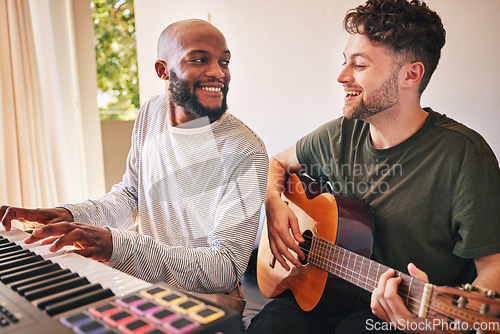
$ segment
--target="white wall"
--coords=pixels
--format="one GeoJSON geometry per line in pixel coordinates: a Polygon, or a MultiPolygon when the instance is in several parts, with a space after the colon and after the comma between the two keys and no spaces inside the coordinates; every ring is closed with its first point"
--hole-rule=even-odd
{"type": "MultiPolygon", "coordinates": [[[[342,52],[348,35],[342,29],[341,22],[347,10],[361,4],[364,0],[251,0],[195,0],[185,1],[163,0],[135,0],[140,94],[142,104],[152,95],[164,93],[164,85],[156,76],[153,65],[156,58],[156,41],[161,31],[170,23],[185,18],[207,18],[225,34],[232,56],[230,67],[232,76],[228,101],[231,112],[245,122],[259,134],[265,142],[270,155],[277,153],[326,121],[340,116],[343,104],[343,90],[336,80],[342,61],[342,52]]],[[[439,13],[447,31],[447,43],[444,48],[440,64],[422,98],[422,106],[428,106],[457,120],[480,132],[487,140],[497,156],[500,157],[500,87],[499,83],[500,21],[496,16],[500,11],[500,0],[427,0],[428,5],[439,13]]]]}

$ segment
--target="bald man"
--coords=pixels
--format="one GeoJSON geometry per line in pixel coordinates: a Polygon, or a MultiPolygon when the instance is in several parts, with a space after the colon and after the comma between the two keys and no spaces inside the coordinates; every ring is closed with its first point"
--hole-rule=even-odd
{"type": "Polygon", "coordinates": [[[35,230],[24,242],[54,243],[50,250],[55,251],[68,244],[79,248],[75,252],[87,257],[106,262],[118,269],[152,283],[165,282],[178,288],[206,294],[214,294],[217,301],[240,311],[245,307],[238,281],[246,268],[258,229],[261,206],[264,200],[267,177],[268,159],[264,144],[258,136],[243,123],[227,111],[226,99],[230,80],[229,63],[231,55],[223,34],[214,26],[202,20],[186,20],[171,24],[161,33],[158,43],[158,59],[155,63],[155,70],[159,78],[165,82],[166,94],[153,97],[142,106],[134,126],[131,149],[127,159],[127,168],[122,181],[102,198],[50,209],[27,209],[4,206],[0,209],[0,216],[5,229],[10,230],[12,220],[37,222],[45,225],[35,230]],[[137,224],[139,233],[130,229],[137,224]]]}

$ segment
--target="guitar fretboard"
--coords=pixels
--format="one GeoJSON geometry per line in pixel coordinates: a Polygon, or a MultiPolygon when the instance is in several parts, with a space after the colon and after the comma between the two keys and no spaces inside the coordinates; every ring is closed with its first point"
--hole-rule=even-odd
{"type": "MultiPolygon", "coordinates": [[[[313,235],[308,257],[308,262],[371,293],[376,288],[381,275],[389,269],[388,267],[320,238],[313,235]]],[[[402,281],[398,289],[398,293],[404,301],[410,312],[417,314],[420,306],[422,293],[424,289],[425,283],[406,274],[396,271],[396,275],[400,277],[402,281]]]]}

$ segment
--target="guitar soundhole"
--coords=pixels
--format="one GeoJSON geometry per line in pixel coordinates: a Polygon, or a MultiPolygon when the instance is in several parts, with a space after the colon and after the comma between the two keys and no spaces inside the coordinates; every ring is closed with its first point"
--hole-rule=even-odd
{"type": "Polygon", "coordinates": [[[305,256],[305,260],[300,260],[302,265],[308,264],[306,263],[309,261],[307,261],[309,254],[311,246],[312,238],[313,235],[311,231],[309,230],[305,230],[302,235],[305,241],[304,243],[300,243],[299,245],[302,250],[303,251],[305,256]]]}

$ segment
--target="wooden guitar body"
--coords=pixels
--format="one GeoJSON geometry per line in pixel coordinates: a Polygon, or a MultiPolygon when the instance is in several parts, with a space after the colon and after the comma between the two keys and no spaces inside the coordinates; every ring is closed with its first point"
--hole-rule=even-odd
{"type": "MultiPolygon", "coordinates": [[[[283,198],[298,218],[300,229],[303,234],[307,231],[320,238],[335,244],[367,258],[371,255],[373,231],[373,219],[372,212],[369,206],[362,202],[331,194],[323,184],[311,179],[304,175],[291,174],[288,178],[283,198]]],[[[270,250],[266,222],[262,230],[258,252],[257,267],[258,286],[265,297],[276,297],[288,289],[292,292],[300,307],[308,312],[320,303],[322,307],[327,307],[331,309],[347,309],[355,306],[361,293],[362,289],[309,263],[305,264],[299,269],[290,264],[291,270],[287,271],[275,260],[270,250]]]]}

